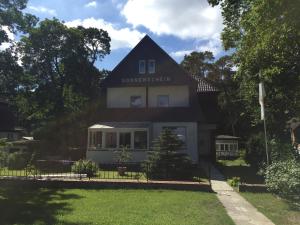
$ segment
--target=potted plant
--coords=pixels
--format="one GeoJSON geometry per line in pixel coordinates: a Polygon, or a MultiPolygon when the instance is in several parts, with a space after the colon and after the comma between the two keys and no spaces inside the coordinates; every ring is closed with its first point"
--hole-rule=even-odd
{"type": "Polygon", "coordinates": [[[127,170],[126,163],[131,160],[131,155],[128,150],[128,147],[126,146],[122,146],[122,148],[120,150],[116,151],[117,155],[117,161],[118,165],[117,167],[118,173],[120,176],[124,176],[127,170]]]}

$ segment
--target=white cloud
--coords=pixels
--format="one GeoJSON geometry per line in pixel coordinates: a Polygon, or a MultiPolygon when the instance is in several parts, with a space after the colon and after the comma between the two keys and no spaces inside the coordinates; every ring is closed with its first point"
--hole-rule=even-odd
{"type": "Polygon", "coordinates": [[[212,52],[215,57],[219,55],[218,54],[222,52],[222,45],[219,35],[214,35],[211,39],[203,40],[200,43],[196,44],[195,48],[193,49],[174,51],[176,52],[171,52],[170,54],[173,58],[178,59],[178,60],[183,58],[184,56],[189,54],[194,51],[208,51],[212,52]]]}
{"type": "Polygon", "coordinates": [[[56,16],[56,11],[54,9],[50,9],[42,6],[28,6],[29,9],[36,12],[41,13],[50,14],[48,15],[56,16]]]}
{"type": "Polygon", "coordinates": [[[193,50],[181,50],[179,51],[171,52],[170,55],[174,58],[181,58],[185,56],[186,55],[190,54],[193,50]]]}
{"type": "Polygon", "coordinates": [[[177,0],[162,0],[158,1],[154,0],[128,0],[121,12],[125,17],[128,23],[132,24],[135,27],[142,25],[147,28],[152,32],[158,35],[168,34],[169,35],[173,35],[183,39],[193,38],[202,39],[207,39],[221,32],[222,28],[222,19],[221,12],[219,7],[211,7],[207,2],[207,0],[191,0],[187,1],[177,0]]]}
{"type": "Polygon", "coordinates": [[[220,35],[216,34],[209,38],[211,39],[206,40],[206,42],[199,44],[196,48],[197,51],[211,51],[214,55],[215,56],[219,54],[222,50],[222,44],[220,39],[220,35]]]}
{"type": "MultiPolygon", "coordinates": [[[[9,40],[12,41],[16,40],[15,39],[15,37],[13,33],[9,30],[7,26],[3,26],[0,28],[5,31],[7,35],[9,40]]],[[[11,43],[7,42],[5,42],[1,44],[0,47],[0,51],[2,51],[10,47],[11,45],[11,43]]]]}
{"type": "Polygon", "coordinates": [[[92,18],[83,19],[83,20],[79,19],[67,22],[65,24],[70,27],[76,27],[80,25],[86,28],[89,27],[94,27],[100,29],[106,30],[111,38],[111,48],[112,50],[122,48],[131,48],[135,46],[144,36],[145,34],[138,31],[134,29],[128,28],[119,28],[115,25],[111,23],[107,22],[102,19],[96,19],[92,17],[92,18]]]}
{"type": "Polygon", "coordinates": [[[97,6],[97,2],[95,1],[91,1],[93,2],[90,2],[84,5],[85,7],[89,7],[96,8],[97,6]]]}

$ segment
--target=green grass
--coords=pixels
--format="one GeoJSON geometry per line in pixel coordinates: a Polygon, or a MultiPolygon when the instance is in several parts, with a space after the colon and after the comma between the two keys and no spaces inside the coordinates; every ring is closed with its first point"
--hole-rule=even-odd
{"type": "Polygon", "coordinates": [[[247,192],[243,193],[239,193],[244,197],[254,206],[261,212],[276,224],[279,225],[299,225],[300,223],[300,202],[298,202],[298,204],[287,201],[279,198],[269,193],[250,193],[247,192]]]}
{"type": "Polygon", "coordinates": [[[49,224],[84,225],[98,224],[109,225],[141,225],[145,224],[158,225],[168,225],[229,224],[233,224],[232,220],[229,218],[221,204],[213,193],[185,191],[161,190],[141,190],[119,189],[113,190],[107,189],[101,190],[89,189],[91,190],[79,189],[30,189],[6,187],[7,188],[0,188],[0,224],[6,225],[11,224],[36,224],[40,225],[49,224]]]}
{"type": "Polygon", "coordinates": [[[217,166],[218,168],[226,178],[228,181],[228,179],[232,179],[234,177],[239,177],[241,178],[241,182],[245,183],[254,184],[260,184],[264,183],[264,178],[261,176],[257,175],[257,171],[247,164],[245,162],[243,159],[237,159],[235,160],[218,160],[217,166]]]}

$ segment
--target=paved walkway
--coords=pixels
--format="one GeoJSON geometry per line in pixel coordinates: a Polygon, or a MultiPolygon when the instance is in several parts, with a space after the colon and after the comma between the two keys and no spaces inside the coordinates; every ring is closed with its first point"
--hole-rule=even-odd
{"type": "Polygon", "coordinates": [[[232,219],[236,225],[275,225],[270,220],[261,213],[247,201],[239,194],[235,191],[234,191],[230,185],[228,185],[223,175],[213,166],[211,166],[211,182],[212,190],[217,193],[217,196],[225,208],[228,214],[232,219]]]}

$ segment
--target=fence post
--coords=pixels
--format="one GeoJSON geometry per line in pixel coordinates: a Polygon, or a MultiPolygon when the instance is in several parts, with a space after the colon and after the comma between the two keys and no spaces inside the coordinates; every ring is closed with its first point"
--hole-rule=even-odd
{"type": "Polygon", "coordinates": [[[149,162],[147,162],[146,165],[146,174],[147,184],[149,180],[149,162]]]}

